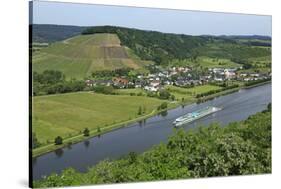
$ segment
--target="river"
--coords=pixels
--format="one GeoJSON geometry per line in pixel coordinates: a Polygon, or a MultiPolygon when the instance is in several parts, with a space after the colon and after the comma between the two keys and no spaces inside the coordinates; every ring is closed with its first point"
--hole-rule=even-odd
{"type": "Polygon", "coordinates": [[[186,130],[198,127],[198,125],[207,125],[213,122],[219,122],[223,126],[231,122],[245,120],[248,116],[266,109],[268,103],[272,101],[272,95],[271,84],[266,84],[264,85],[248,89],[241,89],[240,91],[227,95],[218,97],[203,103],[197,104],[196,103],[182,107],[180,107],[170,110],[165,113],[150,118],[144,121],[132,124],[127,127],[121,128],[105,134],[99,137],[94,137],[88,140],[43,155],[35,158],[34,157],[32,162],[33,170],[33,179],[40,179],[43,175],[48,175],[54,172],[58,173],[62,170],[71,167],[77,170],[84,172],[90,167],[105,159],[116,159],[133,151],[139,153],[146,151],[154,145],[167,141],[168,137],[173,133],[173,127],[172,123],[176,118],[189,112],[194,111],[206,106],[219,106],[224,108],[222,110],[185,125],[182,127],[186,130]]]}

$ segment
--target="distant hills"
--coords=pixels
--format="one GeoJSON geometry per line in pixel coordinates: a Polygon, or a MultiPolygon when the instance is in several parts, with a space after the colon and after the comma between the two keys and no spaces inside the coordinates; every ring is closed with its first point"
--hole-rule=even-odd
{"type": "MultiPolygon", "coordinates": [[[[80,34],[87,29],[92,28],[88,26],[79,26],[63,25],[43,24],[34,24],[32,25],[33,33],[33,42],[54,42],[66,39],[80,34]]],[[[267,40],[271,40],[271,36],[253,35],[228,35],[230,36],[224,35],[219,35],[221,36],[216,36],[216,37],[228,39],[246,39],[267,40]]],[[[209,35],[201,35],[201,37],[213,37],[215,36],[209,35]]]]}
{"type": "Polygon", "coordinates": [[[45,69],[55,69],[64,71],[67,76],[80,78],[85,76],[96,70],[113,70],[117,68],[129,67],[139,69],[152,62],[165,66],[176,63],[183,65],[188,64],[208,67],[210,64],[214,66],[220,65],[223,66],[223,62],[227,62],[231,65],[240,64],[244,65],[248,64],[257,64],[263,66],[264,63],[271,64],[271,38],[267,36],[211,36],[207,35],[201,36],[195,36],[180,34],[163,33],[155,31],[148,31],[136,29],[112,26],[81,27],[77,26],[37,25],[32,25],[33,37],[32,35],[33,42],[43,42],[52,43],[47,47],[34,54],[33,60],[34,70],[42,71],[45,69]]]}
{"type": "Polygon", "coordinates": [[[48,43],[64,40],[71,37],[81,34],[81,32],[87,28],[88,27],[72,26],[57,25],[39,24],[33,24],[31,27],[30,25],[30,29],[32,29],[32,38],[33,42],[48,43]]]}

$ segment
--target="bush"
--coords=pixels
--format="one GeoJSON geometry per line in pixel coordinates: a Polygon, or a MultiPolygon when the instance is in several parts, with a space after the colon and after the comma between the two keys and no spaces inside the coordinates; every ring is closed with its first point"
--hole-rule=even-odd
{"type": "Polygon", "coordinates": [[[163,89],[164,90],[160,90],[159,93],[159,98],[162,99],[169,99],[169,98],[171,95],[168,91],[163,89]]]}
{"type": "Polygon", "coordinates": [[[88,128],[85,128],[83,132],[84,136],[86,137],[90,135],[90,132],[88,128]]]}
{"type": "Polygon", "coordinates": [[[139,106],[138,113],[138,115],[142,115],[142,108],[143,107],[139,106]]]}
{"type": "Polygon", "coordinates": [[[63,140],[61,136],[57,136],[55,139],[55,143],[56,145],[60,145],[63,144],[63,140]]]}
{"type": "Polygon", "coordinates": [[[162,110],[167,108],[168,106],[167,102],[163,102],[160,106],[160,110],[161,108],[162,110]]]}
{"type": "Polygon", "coordinates": [[[108,94],[115,94],[114,89],[112,86],[107,86],[99,85],[94,87],[93,86],[93,91],[97,93],[108,94]]]}
{"type": "Polygon", "coordinates": [[[41,146],[41,144],[37,138],[35,133],[32,133],[32,147],[33,149],[41,146]]]}

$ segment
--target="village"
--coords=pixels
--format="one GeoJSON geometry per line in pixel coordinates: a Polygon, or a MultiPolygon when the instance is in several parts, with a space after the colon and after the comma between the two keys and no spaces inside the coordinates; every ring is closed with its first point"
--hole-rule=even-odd
{"type": "Polygon", "coordinates": [[[88,87],[101,86],[111,86],[118,89],[133,88],[141,88],[147,91],[156,92],[162,89],[167,85],[172,85],[180,87],[190,87],[212,83],[222,83],[226,81],[248,82],[253,81],[263,80],[271,78],[271,73],[264,73],[248,72],[247,70],[243,70],[242,71],[243,67],[237,68],[211,68],[207,69],[204,73],[199,73],[195,71],[189,67],[173,67],[165,69],[156,66],[157,70],[155,73],[145,74],[138,74],[133,78],[129,78],[126,74],[118,77],[113,77],[110,79],[88,79],[84,81],[88,87]]]}

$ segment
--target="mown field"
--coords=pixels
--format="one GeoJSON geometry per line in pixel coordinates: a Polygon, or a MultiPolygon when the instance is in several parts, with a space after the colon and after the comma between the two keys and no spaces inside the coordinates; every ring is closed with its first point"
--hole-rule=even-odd
{"type": "Polygon", "coordinates": [[[169,64],[171,66],[191,66],[189,67],[197,66],[201,66],[204,68],[237,68],[241,66],[242,65],[236,64],[238,63],[233,62],[229,59],[223,58],[213,58],[202,56],[201,56],[197,58],[196,61],[190,59],[186,59],[180,60],[176,59],[172,60],[169,64]]]}
{"type": "Polygon", "coordinates": [[[45,70],[58,70],[64,73],[67,78],[73,78],[82,79],[91,74],[92,72],[100,70],[112,70],[122,68],[127,68],[140,69],[144,67],[144,65],[151,64],[151,62],[147,61],[142,61],[128,48],[126,48],[120,45],[120,41],[117,35],[113,34],[95,34],[93,35],[80,35],[66,40],[61,42],[54,43],[34,54],[32,58],[33,67],[33,71],[43,72],[45,70]]]}
{"type": "Polygon", "coordinates": [[[143,95],[147,92],[143,89],[141,88],[134,88],[132,89],[116,89],[115,92],[122,95],[129,95],[133,93],[136,95],[140,93],[144,94],[143,95]]]}
{"type": "Polygon", "coordinates": [[[165,87],[171,94],[175,95],[175,96],[177,100],[181,100],[183,97],[185,101],[191,101],[195,100],[196,95],[199,94],[214,90],[221,89],[221,87],[212,85],[205,85],[197,86],[190,88],[184,88],[170,85],[165,87]]]}
{"type": "Polygon", "coordinates": [[[77,135],[86,128],[96,131],[98,127],[102,128],[107,126],[139,117],[138,110],[140,106],[145,110],[145,114],[149,114],[165,101],[154,98],[150,98],[142,96],[114,95],[109,95],[97,94],[85,92],[79,93],[72,93],[57,95],[42,96],[33,98],[33,114],[32,119],[33,129],[40,143],[46,144],[48,139],[49,142],[53,142],[55,137],[60,136],[65,137],[69,137],[77,135]]]}

